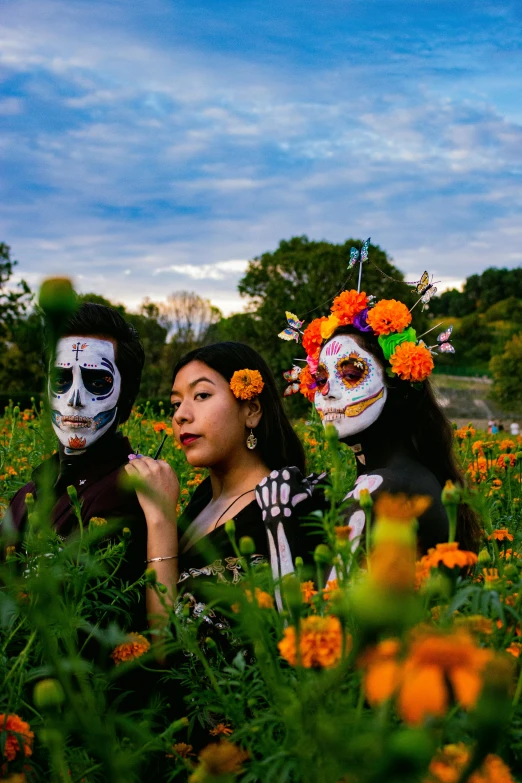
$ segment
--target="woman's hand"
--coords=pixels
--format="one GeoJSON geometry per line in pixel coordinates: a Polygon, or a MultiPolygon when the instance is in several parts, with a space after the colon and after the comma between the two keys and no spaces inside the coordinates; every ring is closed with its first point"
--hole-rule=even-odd
{"type": "Polygon", "coordinates": [[[145,516],[148,526],[167,521],[172,524],[176,518],[176,507],[179,499],[180,489],[178,478],[172,468],[164,460],[154,460],[149,457],[140,457],[132,460],[125,468],[128,475],[139,480],[143,487],[138,486],[136,490],[137,497],[145,516]]]}

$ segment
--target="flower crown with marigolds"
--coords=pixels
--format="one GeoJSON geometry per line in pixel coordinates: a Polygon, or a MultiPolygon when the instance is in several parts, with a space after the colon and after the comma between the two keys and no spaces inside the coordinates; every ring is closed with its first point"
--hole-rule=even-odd
{"type": "Polygon", "coordinates": [[[384,299],[374,302],[374,297],[355,290],[346,290],[334,298],[331,310],[331,315],[314,319],[303,332],[302,343],[307,355],[307,363],[299,375],[299,389],[310,401],[314,400],[316,388],[315,375],[321,349],[339,327],[351,326],[363,333],[370,333],[376,335],[385,359],[391,364],[386,373],[414,383],[420,383],[428,378],[434,367],[432,352],[433,348],[441,348],[441,338],[445,337],[446,344],[452,328],[438,337],[439,345],[428,348],[423,341],[418,339],[415,330],[410,326],[412,318],[411,312],[405,304],[394,299],[384,299]]]}

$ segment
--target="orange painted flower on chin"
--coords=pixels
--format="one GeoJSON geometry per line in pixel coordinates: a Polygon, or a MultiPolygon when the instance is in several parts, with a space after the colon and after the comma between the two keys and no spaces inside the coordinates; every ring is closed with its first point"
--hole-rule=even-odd
{"type": "Polygon", "coordinates": [[[23,746],[23,753],[26,758],[32,754],[32,747],[34,734],[30,729],[29,723],[25,722],[17,714],[0,714],[0,730],[4,744],[3,753],[0,750],[0,757],[3,755],[8,762],[14,761],[18,754],[22,752],[20,742],[23,746]]]}
{"type": "Polygon", "coordinates": [[[312,321],[304,331],[302,341],[302,345],[308,356],[315,358],[317,358],[324,340],[321,334],[322,325],[328,320],[326,316],[323,316],[312,321]]]}
{"type": "Polygon", "coordinates": [[[412,319],[411,313],[405,304],[394,299],[388,300],[384,299],[377,302],[376,306],[369,310],[366,320],[369,326],[371,326],[375,334],[380,335],[387,335],[393,332],[401,332],[408,327],[412,319]]]}
{"type": "Polygon", "coordinates": [[[69,438],[69,448],[74,449],[83,449],[86,444],[86,438],[82,437],[76,435],[69,438]]]}
{"type": "Polygon", "coordinates": [[[423,345],[418,345],[412,342],[404,342],[397,346],[390,358],[390,364],[393,372],[403,380],[415,382],[421,382],[428,378],[434,367],[434,363],[433,358],[429,350],[423,345]]]}
{"type": "Polygon", "coordinates": [[[368,306],[368,298],[365,292],[358,292],[352,289],[344,291],[334,298],[331,311],[338,319],[342,325],[349,325],[353,323],[353,319],[368,306]]]}

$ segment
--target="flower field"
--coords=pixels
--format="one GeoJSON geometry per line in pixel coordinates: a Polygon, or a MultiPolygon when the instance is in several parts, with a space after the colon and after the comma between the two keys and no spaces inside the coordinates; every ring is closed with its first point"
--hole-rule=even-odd
{"type": "MultiPolygon", "coordinates": [[[[227,532],[245,563],[247,578],[236,586],[218,585],[198,615],[182,602],[172,611],[166,632],[147,632],[131,627],[128,607],[140,586],[118,582],[118,568],[129,542],[130,531],[98,517],[64,543],[50,529],[45,504],[28,498],[29,526],[24,552],[6,532],[2,545],[6,557],[0,566],[0,780],[38,782],[219,781],[325,783],[503,783],[522,779],[522,576],[520,505],[522,490],[522,440],[501,434],[493,436],[466,427],[455,432],[455,446],[467,475],[468,489],[446,486],[442,496],[451,522],[463,495],[482,517],[483,535],[479,554],[463,551],[453,539],[416,559],[415,519],[425,508],[426,498],[380,497],[373,509],[377,520],[366,542],[370,553],[366,563],[351,547],[343,499],[355,480],[354,456],[317,422],[295,425],[305,445],[311,470],[330,470],[329,511],[309,522],[324,527],[324,543],[316,548],[313,573],[298,562],[296,574],[275,587],[269,567],[248,567],[251,539],[235,540],[234,524],[227,523],[227,532]],[[317,589],[334,562],[338,578],[317,589]],[[285,612],[275,611],[274,590],[281,589],[285,612]]],[[[40,410],[21,411],[11,407],[0,421],[0,490],[2,507],[53,447],[40,410]]],[[[136,450],[153,456],[170,425],[163,411],[156,420],[147,408],[135,412],[124,428],[136,450]]],[[[189,468],[170,436],[161,454],[178,472],[182,491],[180,510],[203,475],[189,468]]],[[[164,594],[151,569],[142,577],[162,598],[164,594]]],[[[361,494],[361,505],[371,514],[372,496],[361,494]]]]}

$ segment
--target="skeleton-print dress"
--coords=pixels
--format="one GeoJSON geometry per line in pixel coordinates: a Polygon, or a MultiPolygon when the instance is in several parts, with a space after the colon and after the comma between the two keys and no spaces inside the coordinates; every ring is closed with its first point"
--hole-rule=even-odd
{"type": "MultiPolygon", "coordinates": [[[[209,628],[217,623],[220,631],[229,626],[223,618],[206,607],[205,600],[208,595],[208,588],[214,585],[239,585],[247,575],[232,546],[224,525],[221,524],[182,553],[179,560],[178,601],[180,606],[189,606],[191,615],[194,619],[202,617],[209,628]]],[[[232,517],[235,524],[235,539],[238,544],[242,537],[248,536],[254,540],[254,552],[249,558],[251,567],[273,561],[273,546],[271,551],[266,528],[258,502],[254,499],[232,517]]],[[[286,536],[285,541],[288,548],[287,558],[293,561],[297,555],[308,561],[318,541],[316,535],[307,532],[300,521],[307,517],[321,502],[319,494],[298,505],[291,518],[285,520],[286,536]]],[[[180,537],[192,522],[212,499],[211,480],[207,478],[195,491],[187,507],[178,522],[180,537]]]]}

